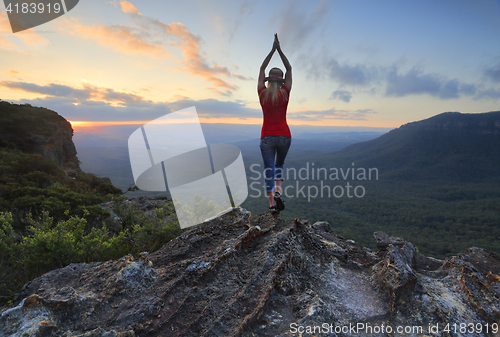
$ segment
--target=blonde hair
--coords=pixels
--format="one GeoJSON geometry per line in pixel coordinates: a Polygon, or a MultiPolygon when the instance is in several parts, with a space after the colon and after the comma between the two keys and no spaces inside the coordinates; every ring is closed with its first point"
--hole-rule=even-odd
{"type": "Polygon", "coordinates": [[[262,96],[264,93],[263,102],[267,102],[270,94],[271,96],[272,106],[274,106],[278,104],[278,92],[281,92],[285,101],[288,101],[288,94],[285,90],[280,87],[280,83],[276,81],[269,81],[266,89],[262,91],[261,92],[259,96],[262,98],[262,96]]]}

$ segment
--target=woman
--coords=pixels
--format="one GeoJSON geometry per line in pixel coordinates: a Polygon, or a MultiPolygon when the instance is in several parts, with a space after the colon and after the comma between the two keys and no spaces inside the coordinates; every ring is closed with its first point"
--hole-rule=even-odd
{"type": "Polygon", "coordinates": [[[260,146],[265,168],[265,177],[266,191],[269,199],[270,209],[273,214],[277,214],[285,208],[281,193],[281,187],[283,179],[283,167],[285,159],[291,143],[291,135],[286,118],[286,114],[292,82],[292,67],[281,49],[277,35],[276,33],[272,49],[261,65],[258,80],[258,91],[261,107],[262,105],[264,121],[262,129],[260,146]],[[276,50],[277,50],[285,67],[286,71],[284,79],[282,70],[278,68],[272,68],[269,73],[269,77],[265,77],[265,70],[276,50]],[[266,89],[265,85],[265,81],[269,82],[266,89]]]}

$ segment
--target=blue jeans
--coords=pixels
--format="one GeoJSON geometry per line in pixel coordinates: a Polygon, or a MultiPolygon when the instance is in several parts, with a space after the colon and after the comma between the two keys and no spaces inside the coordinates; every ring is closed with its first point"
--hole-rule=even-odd
{"type": "Polygon", "coordinates": [[[265,168],[265,183],[267,192],[274,192],[274,180],[283,180],[283,165],[291,143],[291,137],[277,136],[268,136],[261,139],[260,146],[265,168]]]}

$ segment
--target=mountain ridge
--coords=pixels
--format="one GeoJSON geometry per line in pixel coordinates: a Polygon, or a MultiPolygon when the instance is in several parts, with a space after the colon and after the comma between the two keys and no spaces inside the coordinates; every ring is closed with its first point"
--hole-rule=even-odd
{"type": "Polygon", "coordinates": [[[494,164],[500,162],[500,111],[477,114],[464,114],[456,112],[443,113],[421,121],[408,123],[375,139],[351,145],[329,155],[335,161],[345,165],[351,162],[371,167],[376,167],[385,172],[388,178],[401,180],[436,180],[459,182],[474,182],[494,180],[500,181],[500,166],[494,164]]]}
{"type": "Polygon", "coordinates": [[[479,134],[489,134],[500,135],[500,111],[490,111],[492,112],[475,113],[445,112],[420,121],[417,121],[405,124],[400,127],[402,129],[407,129],[424,127],[427,130],[450,132],[475,132],[479,134]]]}

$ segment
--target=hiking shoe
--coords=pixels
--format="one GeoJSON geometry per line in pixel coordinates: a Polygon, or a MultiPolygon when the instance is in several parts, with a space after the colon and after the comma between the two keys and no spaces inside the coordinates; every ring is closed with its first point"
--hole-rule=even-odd
{"type": "Polygon", "coordinates": [[[272,206],[268,208],[270,209],[268,210],[270,210],[272,215],[275,215],[279,214],[279,210],[276,209],[276,206],[272,206]]]}
{"type": "Polygon", "coordinates": [[[285,209],[285,205],[281,195],[279,192],[275,192],[274,197],[275,202],[276,204],[276,208],[280,211],[284,210],[285,209]]]}

